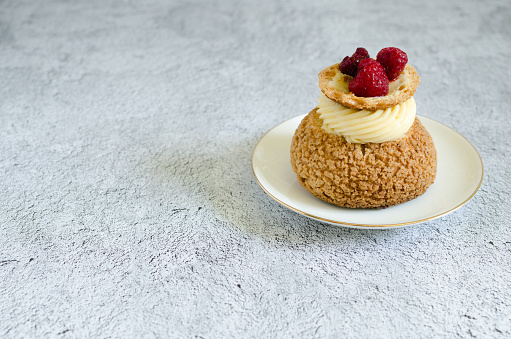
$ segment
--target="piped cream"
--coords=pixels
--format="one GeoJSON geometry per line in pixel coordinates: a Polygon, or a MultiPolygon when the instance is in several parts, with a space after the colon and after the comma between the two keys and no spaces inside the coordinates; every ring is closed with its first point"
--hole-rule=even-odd
{"type": "Polygon", "coordinates": [[[403,136],[411,128],[416,116],[416,105],[413,97],[401,103],[389,108],[374,111],[353,109],[331,100],[322,93],[318,99],[318,112],[323,122],[323,129],[330,133],[341,135],[350,143],[381,143],[396,140],[403,136]]]}

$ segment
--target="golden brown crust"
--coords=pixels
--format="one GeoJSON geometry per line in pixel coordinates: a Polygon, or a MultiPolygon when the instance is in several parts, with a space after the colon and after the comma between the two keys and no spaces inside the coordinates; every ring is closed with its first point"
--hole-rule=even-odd
{"type": "Polygon", "coordinates": [[[291,148],[291,164],[301,185],[319,199],[339,206],[353,208],[383,208],[403,203],[422,195],[434,181],[436,176],[437,158],[435,146],[431,137],[418,118],[408,132],[398,140],[384,143],[350,144],[341,136],[331,134],[322,129],[322,121],[314,108],[302,121],[293,136],[291,148]]]}
{"type": "Polygon", "coordinates": [[[390,83],[390,90],[388,95],[381,97],[360,97],[356,96],[347,89],[347,85],[352,77],[347,75],[342,74],[339,70],[339,63],[326,68],[319,73],[319,86],[321,90],[328,98],[345,106],[357,109],[377,110],[391,107],[405,101],[413,96],[420,81],[420,79],[414,67],[407,64],[405,68],[398,79],[390,83]],[[338,73],[345,83],[345,91],[332,87],[332,81],[338,73]]]}

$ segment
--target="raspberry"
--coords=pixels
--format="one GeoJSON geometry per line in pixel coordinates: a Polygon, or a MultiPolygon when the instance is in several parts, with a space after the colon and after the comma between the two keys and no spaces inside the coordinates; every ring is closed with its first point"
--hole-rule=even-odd
{"type": "Polygon", "coordinates": [[[358,47],[355,52],[354,55],[356,54],[362,56],[366,57],[364,58],[368,58],[370,57],[368,52],[365,48],[359,47],[358,47]]]}
{"type": "Polygon", "coordinates": [[[393,81],[397,79],[406,66],[408,59],[406,53],[397,48],[393,47],[388,47],[382,49],[378,54],[376,59],[383,67],[388,77],[389,81],[393,81]]]}
{"type": "Polygon", "coordinates": [[[351,79],[349,86],[349,90],[357,96],[362,97],[370,97],[385,96],[389,91],[389,81],[384,69],[380,63],[376,61],[364,61],[365,67],[361,68],[355,78],[351,79]]]}
{"type": "Polygon", "coordinates": [[[374,59],[370,58],[366,58],[366,59],[361,60],[358,65],[358,71],[359,71],[367,66],[371,65],[372,64],[379,63],[374,59]]]}
{"type": "Polygon", "coordinates": [[[351,57],[348,56],[347,55],[339,65],[339,70],[343,73],[348,75],[355,76],[356,74],[357,69],[357,65],[351,57]]]}
{"type": "Polygon", "coordinates": [[[340,64],[338,69],[343,73],[355,77],[357,73],[358,69],[358,65],[360,61],[364,59],[369,58],[369,52],[364,48],[360,47],[356,49],[356,50],[351,57],[346,56],[340,64]]]}

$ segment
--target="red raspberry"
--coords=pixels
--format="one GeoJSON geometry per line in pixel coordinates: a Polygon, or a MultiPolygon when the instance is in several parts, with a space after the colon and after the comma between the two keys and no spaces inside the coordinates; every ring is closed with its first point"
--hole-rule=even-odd
{"type": "Polygon", "coordinates": [[[365,48],[359,47],[358,47],[355,52],[354,55],[357,54],[355,55],[365,56],[363,57],[368,58],[370,57],[368,52],[365,48]]]}
{"type": "Polygon", "coordinates": [[[359,71],[367,66],[371,65],[372,64],[379,63],[374,59],[370,58],[366,58],[366,59],[361,60],[358,65],[358,71],[359,71]]]}
{"type": "Polygon", "coordinates": [[[351,57],[346,56],[340,64],[338,69],[343,73],[355,77],[357,73],[358,69],[358,65],[360,61],[364,59],[369,58],[369,52],[364,48],[360,47],[359,46],[351,57]]]}
{"type": "Polygon", "coordinates": [[[349,90],[357,96],[362,97],[374,97],[387,95],[389,91],[389,81],[382,65],[376,61],[372,62],[367,60],[365,67],[361,68],[355,78],[351,79],[349,86],[349,90]]]}
{"type": "Polygon", "coordinates": [[[348,75],[355,76],[356,74],[357,69],[357,65],[355,61],[354,61],[352,57],[346,56],[343,60],[339,65],[339,70],[343,73],[348,75]]]}
{"type": "Polygon", "coordinates": [[[382,49],[378,54],[376,59],[383,67],[387,75],[389,81],[393,81],[397,79],[406,66],[408,59],[406,53],[397,48],[393,47],[388,47],[382,49]]]}

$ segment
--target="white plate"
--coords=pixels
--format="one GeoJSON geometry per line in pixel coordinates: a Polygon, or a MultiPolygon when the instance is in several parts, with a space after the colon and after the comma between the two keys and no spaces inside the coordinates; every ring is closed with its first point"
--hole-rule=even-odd
{"type": "Polygon", "coordinates": [[[284,206],[306,216],[320,221],[352,228],[385,228],[410,225],[434,219],[452,212],[470,200],[480,187],[483,179],[483,165],[480,155],[470,142],[456,131],[434,120],[421,116],[419,118],[433,138],[437,152],[437,178],[424,195],[403,204],[383,209],[352,209],[339,207],[325,202],[315,197],[299,184],[290,164],[290,148],[292,136],[305,115],[301,115],[279,124],[264,135],[255,147],[252,157],[252,170],[259,184],[267,194],[284,206]]]}

